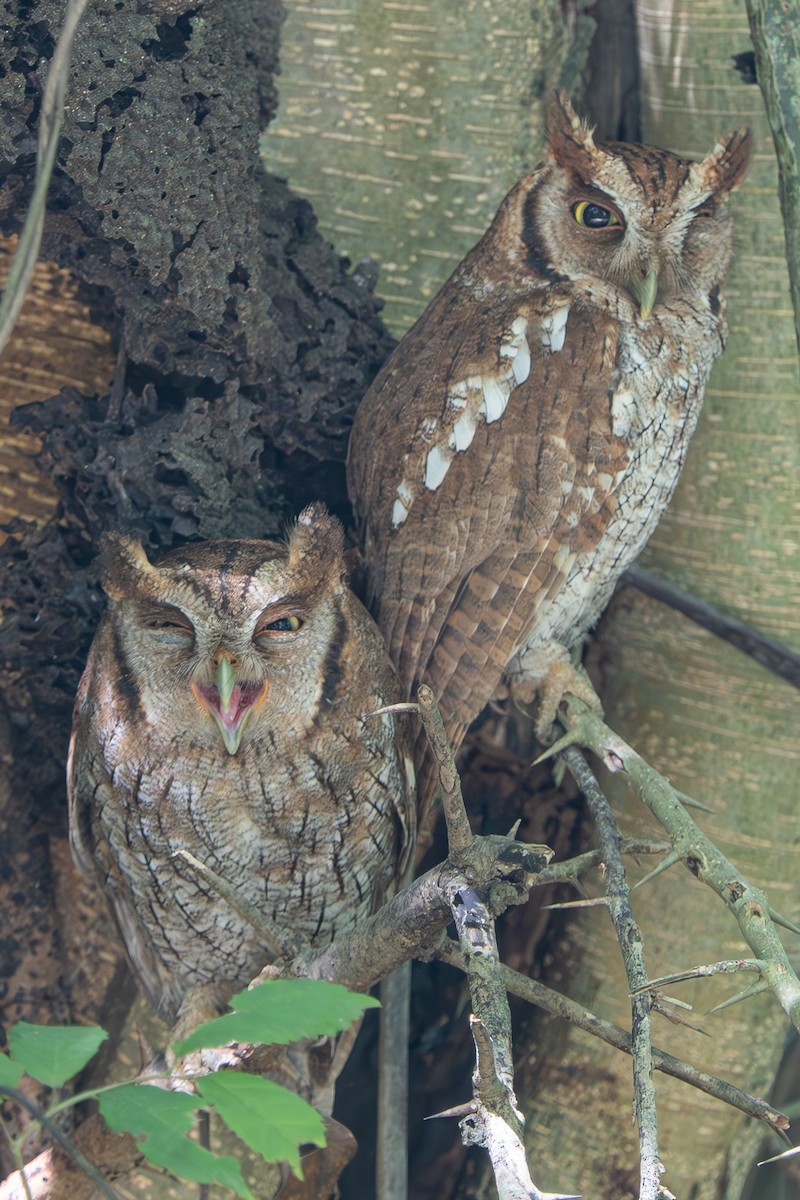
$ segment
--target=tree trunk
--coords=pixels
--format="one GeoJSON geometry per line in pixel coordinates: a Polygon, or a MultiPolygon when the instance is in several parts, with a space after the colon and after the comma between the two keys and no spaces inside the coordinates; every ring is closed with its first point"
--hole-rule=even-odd
{"type": "Polygon", "coordinates": [[[335,0],[323,9],[302,0],[288,0],[281,59],[280,106],[263,142],[268,168],[286,174],[294,190],[312,200],[324,233],[354,262],[370,255],[381,265],[377,292],[386,300],[385,321],[398,336],[414,321],[458,262],[484,232],[507,190],[536,162],[542,142],[541,98],[557,81],[567,47],[558,4],[548,0],[454,5],[446,0],[428,0],[412,5],[335,0]]]}

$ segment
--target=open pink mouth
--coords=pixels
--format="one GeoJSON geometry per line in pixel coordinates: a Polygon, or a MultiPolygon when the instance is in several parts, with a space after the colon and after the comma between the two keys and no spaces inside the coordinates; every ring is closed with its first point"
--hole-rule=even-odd
{"type": "Polygon", "coordinates": [[[235,729],[249,709],[263,699],[266,688],[266,681],[259,683],[235,684],[232,689],[227,712],[223,707],[218,687],[214,684],[194,684],[195,695],[204,706],[209,709],[226,728],[235,729]]]}
{"type": "Polygon", "coordinates": [[[192,683],[192,689],[196,698],[200,704],[213,718],[219,729],[228,752],[234,754],[238,749],[247,720],[252,712],[266,697],[268,689],[268,680],[257,682],[234,683],[229,692],[227,705],[216,683],[192,683]]]}

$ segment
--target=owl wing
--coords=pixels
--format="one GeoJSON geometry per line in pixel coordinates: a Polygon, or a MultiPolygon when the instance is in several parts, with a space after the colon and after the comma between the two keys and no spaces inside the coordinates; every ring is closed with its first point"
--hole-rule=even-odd
{"type": "Polygon", "coordinates": [[[108,656],[108,624],[100,629],[91,649],[76,697],[67,764],[67,787],[70,844],[74,860],[82,874],[108,896],[115,921],[136,975],[154,1007],[165,1016],[175,1012],[184,994],[163,966],[144,926],[136,915],[135,908],[106,839],[94,818],[102,805],[115,805],[114,783],[101,755],[102,732],[111,733],[102,723],[113,712],[108,694],[110,683],[102,669],[103,663],[112,661],[108,656]]]}
{"type": "Polygon", "coordinates": [[[629,461],[629,445],[612,431],[609,400],[616,374],[617,324],[594,309],[571,305],[567,289],[554,286],[491,304],[487,312],[466,303],[456,275],[400,346],[362,404],[353,433],[350,462],[351,491],[364,526],[366,558],[371,571],[379,621],[407,692],[423,679],[435,688],[454,743],[498,688],[507,663],[538,621],[544,604],[554,603],[577,556],[598,542],[613,510],[615,488],[629,461]]]}

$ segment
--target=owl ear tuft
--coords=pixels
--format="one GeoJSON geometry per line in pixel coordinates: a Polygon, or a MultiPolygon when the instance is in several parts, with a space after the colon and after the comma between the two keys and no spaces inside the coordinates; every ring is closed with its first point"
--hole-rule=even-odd
{"type": "Polygon", "coordinates": [[[752,136],[749,129],[745,128],[727,133],[703,160],[694,167],[703,184],[713,196],[724,197],[743,182],[749,166],[752,144],[752,136]]]}
{"type": "Polygon", "coordinates": [[[344,532],[340,521],[330,513],[322,502],[315,502],[305,508],[298,517],[289,537],[289,567],[315,579],[343,580],[345,574],[344,555],[344,532]]]}
{"type": "Polygon", "coordinates": [[[145,551],[138,538],[119,532],[110,532],[103,535],[101,542],[101,554],[103,569],[101,578],[103,587],[109,597],[115,600],[121,600],[143,592],[149,592],[159,575],[158,569],[150,563],[145,551]]]}
{"type": "Polygon", "coordinates": [[[593,127],[577,115],[567,95],[562,89],[554,93],[549,112],[547,124],[549,137],[548,144],[549,156],[563,168],[574,171],[583,176],[590,165],[594,163],[599,153],[593,139],[593,127]]]}

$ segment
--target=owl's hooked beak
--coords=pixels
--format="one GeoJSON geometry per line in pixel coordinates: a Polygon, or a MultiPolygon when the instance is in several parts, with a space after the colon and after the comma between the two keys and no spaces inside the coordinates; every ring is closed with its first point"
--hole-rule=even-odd
{"type": "Polygon", "coordinates": [[[251,714],[265,700],[270,683],[266,678],[261,682],[236,682],[235,672],[227,656],[222,655],[211,684],[192,683],[192,690],[198,702],[214,719],[228,753],[234,755],[238,751],[243,733],[251,714]]]}
{"type": "Polygon", "coordinates": [[[658,272],[652,267],[642,279],[631,281],[631,289],[639,302],[641,319],[646,320],[650,315],[656,299],[658,287],[658,272]]]}

